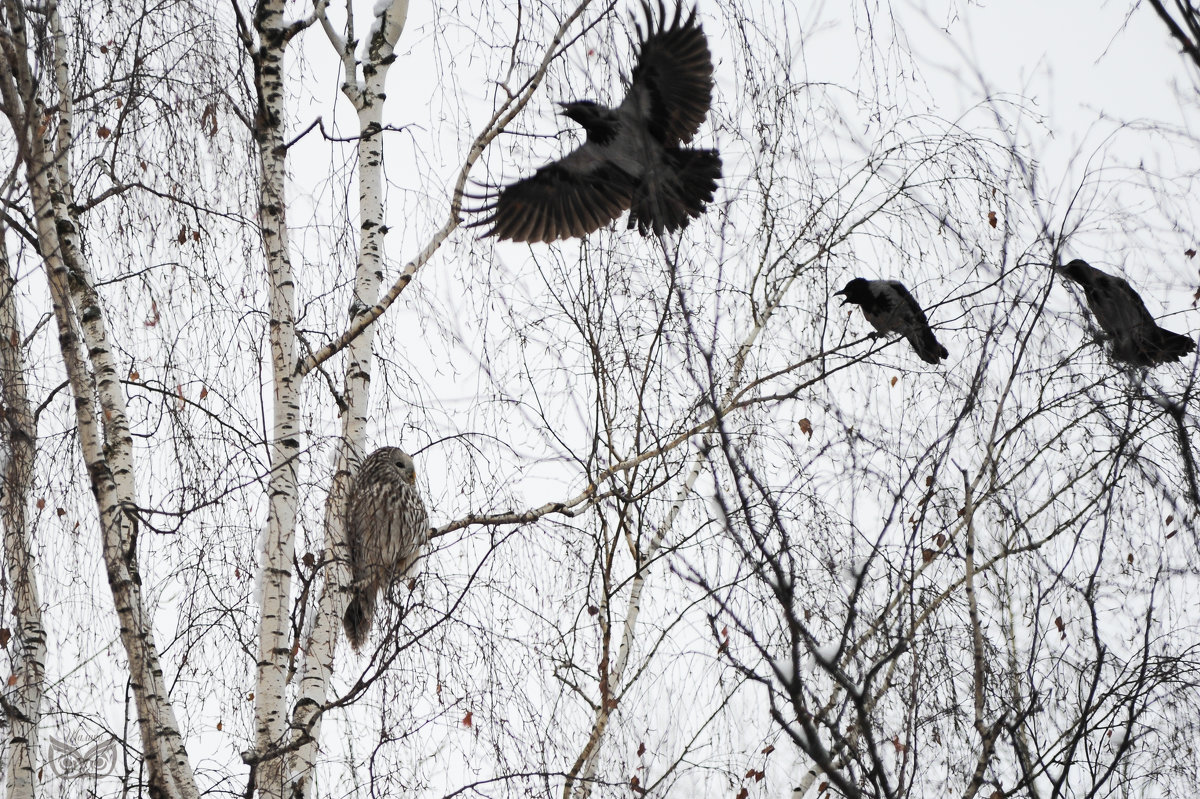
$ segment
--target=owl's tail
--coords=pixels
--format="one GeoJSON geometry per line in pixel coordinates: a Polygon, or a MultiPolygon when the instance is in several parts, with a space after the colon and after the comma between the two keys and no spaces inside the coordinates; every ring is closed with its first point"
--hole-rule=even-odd
{"type": "Polygon", "coordinates": [[[353,649],[358,652],[366,642],[371,628],[376,599],[376,592],[373,587],[366,590],[356,591],[347,608],[343,617],[346,636],[353,649]]]}

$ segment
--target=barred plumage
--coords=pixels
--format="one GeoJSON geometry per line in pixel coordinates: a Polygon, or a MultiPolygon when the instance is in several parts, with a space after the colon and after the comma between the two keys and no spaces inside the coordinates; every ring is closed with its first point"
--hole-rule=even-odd
{"type": "Polygon", "coordinates": [[[349,492],[346,509],[346,530],[353,583],[353,595],[344,615],[345,632],[351,645],[357,651],[366,642],[371,626],[378,592],[405,575],[419,555],[428,535],[428,519],[425,507],[415,484],[415,469],[412,458],[398,447],[383,447],[370,454],[362,463],[349,492]]]}

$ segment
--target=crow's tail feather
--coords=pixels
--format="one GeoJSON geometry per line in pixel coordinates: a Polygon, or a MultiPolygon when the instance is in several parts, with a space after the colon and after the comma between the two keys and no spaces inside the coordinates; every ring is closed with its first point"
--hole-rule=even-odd
{"type": "Polygon", "coordinates": [[[928,363],[936,365],[942,360],[949,357],[948,350],[938,342],[931,328],[927,326],[923,329],[910,334],[907,337],[913,348],[920,358],[928,363]]]}
{"type": "Polygon", "coordinates": [[[1155,333],[1150,342],[1151,350],[1149,354],[1153,363],[1162,363],[1179,360],[1196,349],[1196,343],[1188,336],[1176,333],[1160,328],[1155,328],[1155,333]]]}
{"type": "Polygon", "coordinates": [[[685,227],[691,219],[700,216],[706,204],[712,201],[721,172],[721,160],[716,150],[676,149],[667,150],[661,163],[647,171],[633,198],[628,227],[636,227],[643,236],[652,231],[657,235],[685,227]]]}

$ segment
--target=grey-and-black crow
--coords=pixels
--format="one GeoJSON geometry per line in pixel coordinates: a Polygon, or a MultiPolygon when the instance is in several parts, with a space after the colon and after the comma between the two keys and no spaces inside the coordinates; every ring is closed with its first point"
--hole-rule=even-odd
{"type": "Polygon", "coordinates": [[[1091,266],[1081,259],[1076,259],[1064,266],[1055,267],[1059,273],[1079,284],[1083,289],[1087,304],[1099,325],[1111,340],[1113,358],[1133,365],[1146,367],[1180,359],[1196,349],[1196,344],[1190,337],[1166,330],[1157,325],[1139,295],[1126,280],[1108,274],[1091,266]]]}
{"type": "Polygon", "coordinates": [[[585,236],[630,210],[628,228],[637,227],[642,236],[678,230],[703,212],[706,203],[711,202],[722,168],[717,150],[684,148],[701,126],[711,105],[713,65],[705,36],[695,17],[695,9],[683,20],[681,1],[668,27],[665,7],[660,0],[658,27],[648,2],[642,4],[648,22],[645,36],[638,25],[639,54],[626,95],[618,107],[610,108],[590,100],[561,103],[562,113],[585,128],[586,140],[580,147],[526,177],[481,198],[490,202],[469,212],[488,214],[467,226],[491,225],[485,234],[520,242],[549,242],[564,238],[585,236]]]}
{"type": "Polygon", "coordinates": [[[840,291],[834,293],[843,297],[842,305],[850,303],[859,305],[867,321],[881,334],[899,333],[906,338],[920,358],[928,363],[935,364],[949,356],[948,351],[937,340],[921,307],[902,283],[892,280],[869,280],[862,278],[854,278],[840,291]]]}

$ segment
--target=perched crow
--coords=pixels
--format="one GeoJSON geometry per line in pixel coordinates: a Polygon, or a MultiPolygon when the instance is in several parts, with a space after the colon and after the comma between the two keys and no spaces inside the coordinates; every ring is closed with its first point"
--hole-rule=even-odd
{"type": "Polygon", "coordinates": [[[855,278],[834,295],[843,295],[842,304],[851,303],[861,306],[865,319],[881,334],[899,333],[907,339],[920,358],[928,363],[935,364],[949,356],[948,350],[937,341],[921,307],[901,282],[855,278]]]}
{"type": "Polygon", "coordinates": [[[1082,286],[1087,303],[1099,325],[1111,340],[1113,358],[1137,366],[1151,366],[1180,359],[1197,348],[1190,337],[1165,330],[1157,325],[1138,294],[1125,280],[1108,274],[1091,266],[1081,259],[1074,259],[1064,267],[1055,267],[1056,271],[1082,286]]]}
{"type": "Polygon", "coordinates": [[[537,170],[535,174],[479,198],[491,201],[469,212],[488,214],[467,226],[492,225],[485,234],[523,242],[549,242],[562,238],[585,236],[630,210],[628,229],[636,225],[642,236],[681,229],[713,199],[722,164],[717,151],[684,148],[701,126],[711,104],[713,64],[702,28],[695,20],[695,9],[681,22],[682,0],[669,27],[665,8],[659,0],[659,27],[655,28],[650,4],[642,2],[647,21],[646,35],[636,26],[641,51],[622,104],[613,109],[589,100],[561,103],[562,113],[582,126],[587,134],[585,143],[564,157],[537,170]]]}

